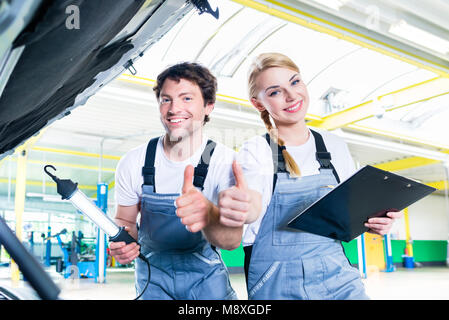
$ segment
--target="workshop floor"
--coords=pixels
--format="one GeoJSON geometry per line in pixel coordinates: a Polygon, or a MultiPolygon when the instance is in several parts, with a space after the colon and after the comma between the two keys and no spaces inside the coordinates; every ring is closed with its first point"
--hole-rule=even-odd
{"type": "MultiPolygon", "coordinates": [[[[368,294],[373,300],[449,300],[449,268],[441,267],[423,267],[421,268],[409,269],[399,268],[394,272],[389,273],[381,272],[374,272],[369,274],[368,278],[363,280],[368,294]]],[[[107,269],[106,282],[101,284],[95,283],[93,279],[82,279],[76,280],[68,279],[64,279],[58,274],[50,269],[49,273],[61,289],[60,298],[70,300],[129,300],[135,298],[134,281],[134,273],[132,269],[112,269],[107,269]]],[[[247,300],[245,280],[243,274],[231,274],[231,282],[240,300],[247,300]]],[[[8,268],[4,267],[0,269],[0,285],[8,287],[12,287],[8,268]]],[[[26,289],[27,285],[21,280],[18,287],[26,289]]]]}

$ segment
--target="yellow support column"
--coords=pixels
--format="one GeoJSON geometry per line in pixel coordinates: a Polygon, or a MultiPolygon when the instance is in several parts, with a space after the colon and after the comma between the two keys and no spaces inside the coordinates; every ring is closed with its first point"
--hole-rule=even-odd
{"type": "MultiPolygon", "coordinates": [[[[16,149],[16,153],[18,158],[17,162],[17,166],[15,196],[15,205],[16,226],[15,228],[16,232],[16,236],[21,242],[22,238],[23,215],[25,204],[26,180],[26,169],[27,159],[28,153],[31,148],[41,137],[45,132],[47,128],[44,128],[36,135],[30,138],[21,146],[16,149]]],[[[11,277],[13,286],[18,286],[20,278],[20,272],[18,266],[13,260],[11,263],[11,277]]]]}
{"type": "Polygon", "coordinates": [[[413,257],[413,249],[412,242],[410,234],[410,228],[409,221],[408,208],[405,208],[404,211],[405,230],[406,232],[406,244],[407,256],[412,257],[413,257]]]}
{"type": "Polygon", "coordinates": [[[379,272],[380,270],[384,270],[386,267],[384,255],[383,237],[379,235],[366,232],[364,235],[365,237],[365,245],[366,259],[367,271],[368,275],[379,272]]]}
{"type": "MultiPolygon", "coordinates": [[[[15,208],[16,222],[15,226],[16,236],[21,242],[22,238],[22,225],[25,200],[26,182],[26,163],[28,150],[24,148],[18,151],[17,172],[16,177],[15,200],[15,208]]],[[[11,267],[11,275],[13,286],[17,286],[19,282],[20,278],[20,272],[16,263],[12,260],[11,267]]]]}

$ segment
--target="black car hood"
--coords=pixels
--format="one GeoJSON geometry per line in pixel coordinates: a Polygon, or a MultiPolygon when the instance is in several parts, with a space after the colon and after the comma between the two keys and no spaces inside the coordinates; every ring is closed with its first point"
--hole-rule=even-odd
{"type": "MultiPolygon", "coordinates": [[[[5,55],[0,57],[0,78],[8,77],[2,93],[0,86],[0,159],[9,154],[19,145],[53,121],[69,114],[72,109],[82,104],[101,87],[122,73],[149,47],[158,40],[185,15],[196,6],[203,13],[208,1],[158,0],[53,0],[43,0],[33,13],[31,20],[14,40],[5,55]],[[19,53],[19,57],[10,73],[5,75],[5,62],[13,53],[19,53]],[[77,15],[71,8],[77,9],[79,21],[69,21],[77,15]]],[[[11,4],[18,3],[12,0],[11,4]]]]}

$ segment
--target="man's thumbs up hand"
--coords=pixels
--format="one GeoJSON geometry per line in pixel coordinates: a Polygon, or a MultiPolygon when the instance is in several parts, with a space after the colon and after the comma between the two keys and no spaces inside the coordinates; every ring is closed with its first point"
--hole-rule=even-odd
{"type": "Polygon", "coordinates": [[[241,166],[234,160],[232,167],[236,185],[219,193],[219,197],[218,204],[220,216],[220,223],[229,227],[238,227],[243,226],[247,219],[250,207],[250,195],[246,181],[241,166]]]}
{"type": "Polygon", "coordinates": [[[194,187],[193,183],[194,169],[192,165],[188,165],[185,169],[184,174],[184,180],[182,190],[182,195],[175,200],[175,204],[177,208],[176,212],[177,216],[181,218],[181,222],[185,225],[187,230],[194,233],[203,229],[209,222],[209,212],[211,209],[212,204],[204,196],[201,192],[194,187]]]}
{"type": "Polygon", "coordinates": [[[188,193],[191,189],[194,189],[193,180],[194,173],[194,169],[192,165],[187,165],[184,172],[184,180],[182,190],[182,194],[188,193]]]}

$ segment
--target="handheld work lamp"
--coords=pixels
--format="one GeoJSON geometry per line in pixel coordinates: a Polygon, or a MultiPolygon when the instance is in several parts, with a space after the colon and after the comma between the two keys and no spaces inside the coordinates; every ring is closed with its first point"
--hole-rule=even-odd
{"type": "MultiPolygon", "coordinates": [[[[83,192],[78,189],[78,184],[69,179],[60,179],[48,171],[48,167],[56,171],[55,167],[51,165],[45,165],[44,170],[53,180],[57,186],[57,192],[61,195],[63,200],[69,200],[78,210],[89,218],[92,222],[109,236],[109,241],[116,242],[124,242],[127,244],[137,241],[126,231],[124,227],[120,227],[88,198],[83,192]]],[[[148,270],[150,273],[150,267],[147,258],[140,252],[139,257],[148,264],[148,270]]],[[[146,287],[142,292],[136,299],[145,291],[146,287]]],[[[149,280],[148,278],[147,285],[149,280]]]]}

